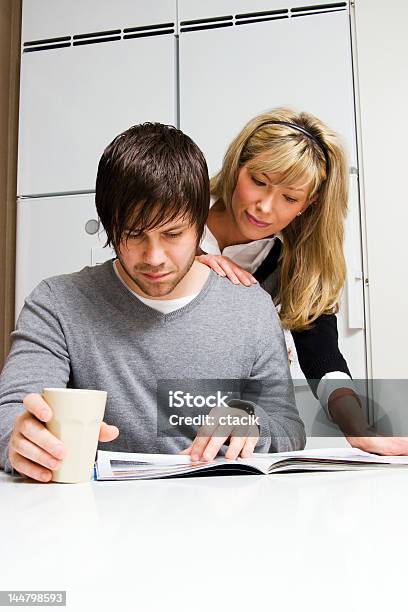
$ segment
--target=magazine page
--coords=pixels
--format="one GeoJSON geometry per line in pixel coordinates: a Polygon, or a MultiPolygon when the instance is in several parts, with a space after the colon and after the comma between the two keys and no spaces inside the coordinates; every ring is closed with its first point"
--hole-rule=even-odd
{"type": "Polygon", "coordinates": [[[375,455],[351,447],[345,448],[309,449],[298,451],[275,453],[255,453],[251,458],[230,460],[220,456],[209,462],[202,461],[192,462],[189,455],[163,454],[126,453],[103,451],[98,451],[97,461],[95,467],[95,479],[100,480],[147,479],[183,476],[199,472],[203,474],[254,474],[258,473],[267,474],[280,471],[322,471],[334,471],[348,469],[360,469],[372,467],[401,466],[408,466],[408,457],[392,457],[375,455]]]}
{"type": "Polygon", "coordinates": [[[199,472],[216,472],[217,474],[240,473],[244,474],[261,472],[268,474],[269,461],[262,460],[259,465],[246,464],[246,460],[229,460],[219,456],[210,462],[202,461],[192,462],[189,456],[185,455],[129,453],[98,451],[97,461],[95,467],[95,479],[100,480],[161,478],[187,475],[199,472]]]}
{"type": "Polygon", "coordinates": [[[352,447],[346,448],[323,448],[267,454],[262,454],[256,455],[244,461],[249,464],[257,466],[267,461],[269,465],[268,473],[283,471],[293,471],[297,470],[308,471],[334,471],[350,469],[366,469],[376,467],[399,466],[401,467],[408,466],[408,457],[404,456],[381,456],[369,453],[352,447]]]}

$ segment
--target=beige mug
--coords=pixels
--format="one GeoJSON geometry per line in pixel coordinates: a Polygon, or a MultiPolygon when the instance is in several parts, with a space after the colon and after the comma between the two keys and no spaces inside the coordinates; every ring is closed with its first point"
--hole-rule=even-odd
{"type": "Polygon", "coordinates": [[[92,480],[95,456],[98,444],[100,428],[104,414],[107,396],[107,392],[98,390],[59,388],[44,388],[42,396],[52,410],[52,418],[45,424],[47,429],[64,444],[66,452],[59,469],[53,471],[52,481],[64,483],[78,483],[92,480]]]}

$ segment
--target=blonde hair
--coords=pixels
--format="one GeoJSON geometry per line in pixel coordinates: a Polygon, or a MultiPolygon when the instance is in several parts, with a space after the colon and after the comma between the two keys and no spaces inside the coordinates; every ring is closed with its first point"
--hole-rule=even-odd
{"type": "Polygon", "coordinates": [[[348,189],[346,155],[336,134],[317,118],[306,112],[297,113],[289,108],[278,108],[253,118],[231,143],[225,155],[222,168],[211,180],[211,193],[226,206],[230,207],[240,168],[245,164],[251,172],[269,172],[282,174],[281,183],[289,185],[310,184],[309,200],[318,194],[316,201],[308,206],[301,216],[297,216],[282,230],[283,247],[280,259],[280,276],[278,292],[273,298],[281,305],[280,316],[284,328],[299,331],[308,329],[320,315],[338,312],[340,295],[345,281],[346,269],[343,251],[344,221],[347,211],[348,189]],[[324,152],[315,141],[298,130],[279,124],[260,125],[267,121],[283,121],[296,124],[312,133],[325,147],[329,164],[327,169],[324,152]]]}

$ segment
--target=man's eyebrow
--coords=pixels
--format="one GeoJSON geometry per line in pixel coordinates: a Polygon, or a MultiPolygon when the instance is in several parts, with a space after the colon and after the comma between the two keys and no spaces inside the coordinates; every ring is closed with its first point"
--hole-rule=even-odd
{"type": "MultiPolygon", "coordinates": [[[[174,230],[184,229],[190,226],[188,222],[180,222],[178,223],[170,226],[164,230],[161,230],[166,232],[174,230]]],[[[134,228],[125,228],[125,232],[139,234],[144,232],[146,230],[141,230],[134,228]]],[[[152,229],[156,229],[157,228],[152,228],[152,229]]]]}
{"type": "Polygon", "coordinates": [[[163,231],[169,231],[177,229],[184,229],[188,227],[189,227],[189,223],[185,222],[179,222],[178,224],[172,225],[167,228],[163,231]]]}

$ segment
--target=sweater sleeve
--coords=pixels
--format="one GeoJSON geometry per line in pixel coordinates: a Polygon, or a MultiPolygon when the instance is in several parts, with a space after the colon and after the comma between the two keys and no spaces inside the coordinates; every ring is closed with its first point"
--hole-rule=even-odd
{"type": "Polygon", "coordinates": [[[304,425],[297,411],[293,384],[290,373],[286,345],[278,316],[272,301],[268,300],[262,327],[263,335],[259,342],[259,351],[251,372],[251,380],[258,381],[260,389],[255,405],[255,413],[260,424],[260,437],[255,452],[279,452],[296,450],[304,448],[306,441],[304,425]]]}
{"type": "Polygon", "coordinates": [[[48,281],[42,281],[34,290],[27,299],[17,322],[16,330],[12,333],[12,347],[0,377],[0,467],[6,471],[12,471],[8,457],[8,446],[15,419],[24,409],[22,402],[25,396],[30,393],[41,393],[45,387],[66,387],[69,380],[70,370],[70,361],[64,335],[55,311],[55,304],[48,281]]]}
{"type": "Polygon", "coordinates": [[[351,377],[347,364],[339,349],[338,342],[337,319],[335,314],[329,315],[321,315],[313,324],[311,329],[303,331],[293,331],[292,334],[295,344],[300,366],[304,374],[315,397],[317,397],[317,390],[319,383],[323,376],[331,372],[341,372],[351,377]]]}

